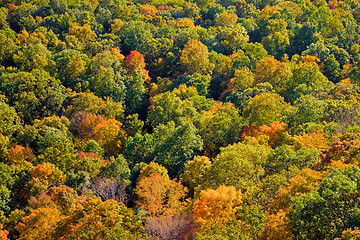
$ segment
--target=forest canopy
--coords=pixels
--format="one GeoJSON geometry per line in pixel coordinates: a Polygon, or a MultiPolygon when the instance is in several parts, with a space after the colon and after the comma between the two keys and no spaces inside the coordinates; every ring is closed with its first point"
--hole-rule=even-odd
{"type": "Polygon", "coordinates": [[[268,239],[272,240],[311,239],[360,239],[360,2],[355,0],[86,0],[0,0],[0,240],[65,239],[196,239],[268,239]]]}

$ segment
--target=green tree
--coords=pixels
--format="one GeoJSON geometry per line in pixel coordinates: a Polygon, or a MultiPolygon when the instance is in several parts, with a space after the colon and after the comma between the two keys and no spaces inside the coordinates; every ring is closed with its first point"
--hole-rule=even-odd
{"type": "Polygon", "coordinates": [[[219,35],[223,35],[221,42],[220,42],[222,46],[223,46],[227,53],[231,54],[232,52],[243,48],[247,42],[248,42],[249,38],[246,31],[244,27],[240,26],[237,26],[231,29],[224,29],[222,34],[219,35]]]}
{"type": "Polygon", "coordinates": [[[124,43],[125,52],[129,52],[132,50],[137,50],[137,51],[141,50],[143,44],[150,40],[149,39],[153,38],[153,34],[152,34],[151,30],[153,26],[142,21],[129,21],[124,23],[124,24],[121,28],[120,32],[122,39],[123,45],[124,43]]]}
{"type": "Polygon", "coordinates": [[[204,175],[205,173],[211,165],[211,162],[209,158],[205,156],[196,156],[191,160],[189,160],[186,164],[185,171],[180,176],[180,180],[188,187],[190,196],[193,196],[194,192],[195,189],[203,184],[204,179],[204,175]]]}
{"type": "Polygon", "coordinates": [[[209,111],[203,111],[198,123],[199,133],[202,138],[204,142],[204,151],[206,155],[210,156],[214,156],[218,153],[220,148],[236,142],[240,141],[241,130],[242,126],[242,120],[238,113],[238,112],[234,105],[230,103],[221,104],[221,102],[213,105],[209,111]]]}
{"type": "Polygon", "coordinates": [[[155,143],[156,143],[153,135],[145,133],[144,135],[139,134],[138,132],[134,137],[129,138],[125,148],[124,153],[123,153],[125,157],[129,162],[131,166],[133,166],[138,163],[142,162],[146,163],[150,162],[153,156],[152,155],[155,143]]]}
{"type": "Polygon", "coordinates": [[[291,110],[291,105],[285,102],[283,98],[279,95],[275,93],[263,93],[252,98],[247,101],[247,105],[244,109],[243,114],[244,116],[250,124],[258,126],[263,125],[268,125],[275,121],[278,121],[285,116],[285,111],[291,110]]]}
{"type": "Polygon", "coordinates": [[[324,64],[324,75],[331,81],[335,83],[339,81],[340,71],[340,63],[338,62],[333,54],[332,54],[327,58],[325,59],[324,64]]]}
{"type": "Polygon", "coordinates": [[[66,97],[66,90],[57,79],[51,77],[49,73],[42,69],[36,69],[29,72],[20,71],[16,72],[9,71],[0,76],[0,89],[7,97],[11,106],[14,106],[18,113],[25,123],[28,123],[37,118],[41,118],[45,116],[50,116],[59,113],[63,110],[63,102],[66,97]]]}
{"type": "Polygon", "coordinates": [[[145,95],[146,91],[145,86],[148,86],[151,78],[149,77],[148,72],[145,68],[145,63],[144,58],[142,54],[136,51],[131,51],[131,53],[126,57],[125,62],[126,68],[129,75],[130,75],[125,83],[126,89],[126,96],[127,110],[129,113],[142,112],[148,106],[145,106],[146,100],[147,100],[145,95]]]}
{"type": "Polygon", "coordinates": [[[302,62],[295,65],[293,69],[292,68],[293,75],[292,79],[289,83],[289,87],[287,89],[285,94],[285,98],[290,101],[293,102],[298,98],[303,95],[309,94],[313,92],[313,91],[327,89],[325,88],[330,87],[331,84],[320,71],[319,67],[316,63],[306,62],[302,62]]]}
{"type": "Polygon", "coordinates": [[[14,43],[13,39],[12,39],[4,34],[2,33],[0,33],[0,43],[2,47],[0,50],[0,63],[6,65],[6,62],[10,60],[10,57],[14,51],[16,51],[17,48],[15,44],[14,43]]]}
{"type": "Polygon", "coordinates": [[[266,28],[268,35],[262,39],[261,43],[265,48],[268,52],[270,54],[278,58],[282,57],[286,49],[290,44],[289,39],[289,32],[287,29],[287,24],[285,20],[281,19],[270,19],[266,28]]]}
{"type": "Polygon", "coordinates": [[[162,165],[167,168],[171,177],[178,177],[184,170],[185,165],[188,160],[192,159],[196,152],[201,151],[203,146],[203,142],[201,138],[197,133],[196,127],[189,121],[182,122],[179,126],[176,126],[174,122],[170,121],[165,125],[161,124],[154,129],[154,134],[155,144],[153,152],[154,160],[162,165]]]}
{"type": "Polygon", "coordinates": [[[235,143],[224,148],[222,148],[220,153],[216,157],[211,165],[205,173],[203,183],[200,188],[204,190],[210,188],[215,189],[222,185],[229,186],[234,186],[237,190],[241,190],[243,197],[243,201],[255,203],[256,201],[256,194],[259,193],[261,183],[260,178],[264,173],[262,166],[265,162],[269,151],[268,147],[258,144],[235,143]]]}
{"type": "Polygon", "coordinates": [[[124,69],[122,68],[121,63],[115,54],[114,54],[109,51],[105,51],[100,53],[95,56],[91,70],[92,72],[92,76],[89,82],[90,84],[90,88],[97,96],[102,97],[110,97],[116,101],[120,101],[124,100],[125,96],[125,85],[126,73],[124,69]]]}
{"type": "Polygon", "coordinates": [[[289,216],[291,226],[295,236],[301,239],[332,239],[340,236],[343,230],[357,226],[356,224],[359,220],[359,207],[358,194],[360,175],[360,171],[358,167],[353,166],[342,169],[335,170],[326,178],[322,181],[319,189],[314,192],[301,195],[292,199],[289,216]]]}
{"type": "Polygon", "coordinates": [[[249,68],[253,71],[255,71],[257,65],[260,60],[268,58],[269,56],[265,48],[264,47],[261,43],[248,43],[244,46],[243,50],[245,54],[249,59],[250,60],[250,64],[249,68]]]}
{"type": "Polygon", "coordinates": [[[9,106],[5,101],[4,95],[0,95],[0,133],[7,136],[11,136],[19,127],[20,119],[16,112],[14,108],[9,106]]]}
{"type": "Polygon", "coordinates": [[[154,128],[160,124],[164,124],[170,121],[174,121],[177,126],[183,118],[193,119],[196,115],[196,111],[194,107],[192,107],[191,103],[187,100],[182,101],[180,98],[169,92],[165,92],[159,96],[155,96],[152,100],[152,104],[149,111],[147,119],[148,123],[150,123],[154,128]]]}
{"type": "Polygon", "coordinates": [[[87,72],[91,62],[87,55],[80,52],[80,51],[72,49],[66,49],[54,54],[53,59],[56,64],[56,76],[62,83],[66,87],[70,87],[74,89],[80,84],[82,88],[75,90],[86,90],[88,82],[82,80],[84,74],[87,72]]]}

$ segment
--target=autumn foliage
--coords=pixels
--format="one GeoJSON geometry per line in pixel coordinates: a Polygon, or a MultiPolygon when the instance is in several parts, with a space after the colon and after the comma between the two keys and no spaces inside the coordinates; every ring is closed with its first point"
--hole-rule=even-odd
{"type": "Polygon", "coordinates": [[[228,187],[223,185],[216,189],[217,190],[209,189],[201,192],[198,200],[194,202],[193,211],[195,221],[199,223],[202,226],[206,225],[207,221],[212,222],[212,221],[219,224],[225,222],[229,220],[235,216],[236,209],[241,203],[241,192],[236,190],[232,185],[228,187]]]}
{"type": "Polygon", "coordinates": [[[360,0],[198,0],[2,0],[0,4],[0,240],[137,239],[176,240],[325,239],[360,239],[360,0]]]}

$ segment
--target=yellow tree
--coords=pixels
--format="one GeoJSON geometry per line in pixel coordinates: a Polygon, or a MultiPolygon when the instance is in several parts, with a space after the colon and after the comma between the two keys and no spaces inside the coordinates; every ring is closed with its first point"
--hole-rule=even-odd
{"type": "Polygon", "coordinates": [[[274,57],[269,58],[263,59],[259,61],[256,67],[256,71],[254,84],[257,84],[267,82],[271,84],[278,93],[280,93],[286,90],[293,74],[290,68],[286,63],[278,61],[279,60],[274,59],[274,57]]]}
{"type": "Polygon", "coordinates": [[[60,211],[55,208],[44,207],[46,208],[40,208],[33,210],[31,210],[30,215],[22,218],[20,223],[17,225],[16,229],[19,233],[20,237],[18,238],[21,240],[26,240],[37,239],[39,240],[52,239],[51,237],[55,231],[57,224],[64,218],[61,215],[60,211]]]}
{"type": "MultiPolygon", "coordinates": [[[[0,235],[0,240],[9,240],[9,238],[7,237],[9,233],[7,230],[0,230],[0,235]]],[[[0,226],[0,229],[2,228],[1,224],[0,226]]]]}
{"type": "Polygon", "coordinates": [[[209,222],[215,222],[216,224],[220,224],[225,222],[229,220],[235,216],[235,210],[242,202],[241,191],[236,191],[235,187],[231,186],[227,186],[221,185],[218,189],[214,190],[212,189],[208,189],[200,192],[200,198],[194,202],[193,208],[194,220],[199,223],[202,228],[209,222]]]}
{"type": "Polygon", "coordinates": [[[269,215],[268,217],[268,221],[266,225],[262,230],[259,235],[259,239],[262,240],[291,240],[295,238],[292,234],[291,230],[290,225],[287,221],[288,221],[287,216],[286,218],[287,211],[280,210],[280,211],[275,214],[269,215]]]}
{"type": "Polygon", "coordinates": [[[254,75],[250,70],[250,69],[246,67],[243,67],[239,69],[236,69],[234,74],[234,78],[230,79],[230,81],[228,84],[228,89],[233,92],[242,91],[252,86],[254,81],[254,75]]]}
{"type": "Polygon", "coordinates": [[[114,200],[108,200],[104,202],[98,197],[93,197],[79,196],[75,209],[68,217],[61,221],[54,234],[54,239],[70,240],[81,239],[142,239],[141,232],[143,228],[141,223],[134,214],[132,210],[128,209],[123,203],[118,203],[114,200]]]}
{"type": "Polygon", "coordinates": [[[223,12],[216,17],[216,26],[228,27],[233,26],[235,25],[238,19],[238,17],[235,13],[225,12],[227,11],[223,12]]]}
{"type": "Polygon", "coordinates": [[[163,215],[171,216],[182,213],[184,209],[186,203],[184,200],[187,190],[181,183],[173,180],[169,180],[168,176],[163,176],[155,172],[150,175],[150,176],[142,178],[138,181],[135,192],[137,194],[138,198],[137,204],[143,209],[149,213],[151,217],[155,217],[163,215]]]}
{"type": "Polygon", "coordinates": [[[54,165],[49,163],[44,162],[41,164],[37,164],[39,165],[35,166],[31,173],[31,175],[32,179],[27,183],[27,187],[29,187],[29,193],[33,195],[36,195],[46,190],[49,186],[56,185],[60,185],[64,183],[65,181],[65,175],[59,168],[54,165]]]}
{"type": "Polygon", "coordinates": [[[66,40],[70,46],[74,45],[76,46],[72,46],[82,50],[85,46],[89,45],[93,40],[94,42],[97,36],[96,33],[92,30],[90,25],[89,24],[85,24],[82,26],[80,26],[75,23],[71,23],[71,25],[69,29],[69,32],[66,37],[66,40]]]}
{"type": "Polygon", "coordinates": [[[184,72],[188,74],[193,74],[197,73],[206,75],[207,74],[211,72],[213,67],[209,60],[208,53],[208,49],[204,44],[197,40],[192,39],[187,42],[187,43],[182,51],[180,59],[180,64],[184,72]]]}
{"type": "Polygon", "coordinates": [[[99,144],[104,150],[105,155],[115,155],[121,153],[126,142],[126,133],[124,129],[122,127],[122,123],[114,119],[110,119],[102,122],[96,125],[93,131],[94,131],[94,140],[98,142],[99,144]]]}

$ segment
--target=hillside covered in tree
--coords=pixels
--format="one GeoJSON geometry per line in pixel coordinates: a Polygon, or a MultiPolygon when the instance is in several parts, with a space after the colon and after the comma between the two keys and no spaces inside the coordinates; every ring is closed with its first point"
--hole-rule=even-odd
{"type": "Polygon", "coordinates": [[[225,240],[360,239],[360,105],[360,2],[355,0],[52,0],[0,0],[0,240],[144,239],[175,240],[225,240]]]}

